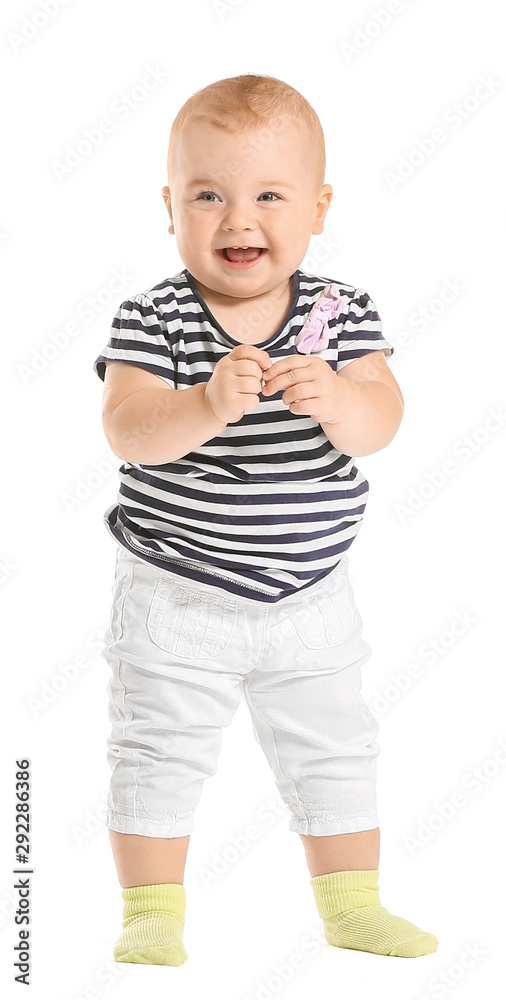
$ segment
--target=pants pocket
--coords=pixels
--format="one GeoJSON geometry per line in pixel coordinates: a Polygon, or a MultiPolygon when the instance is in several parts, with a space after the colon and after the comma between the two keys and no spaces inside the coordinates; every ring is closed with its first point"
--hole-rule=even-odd
{"type": "Polygon", "coordinates": [[[351,586],[348,579],[344,577],[332,592],[317,594],[302,607],[294,611],[290,617],[300,639],[307,648],[315,650],[333,647],[346,640],[353,632],[358,616],[353,597],[351,586]]]}
{"type": "Polygon", "coordinates": [[[125,562],[121,557],[121,550],[118,550],[116,557],[115,574],[112,590],[112,602],[108,628],[104,637],[104,642],[106,646],[119,641],[123,634],[123,620],[125,600],[128,592],[132,584],[133,566],[125,562]]]}
{"type": "Polygon", "coordinates": [[[147,630],[153,642],[166,652],[183,657],[202,660],[215,656],[225,649],[231,638],[235,627],[237,612],[237,602],[232,598],[215,594],[207,595],[160,576],[151,601],[147,621],[147,630]]]}

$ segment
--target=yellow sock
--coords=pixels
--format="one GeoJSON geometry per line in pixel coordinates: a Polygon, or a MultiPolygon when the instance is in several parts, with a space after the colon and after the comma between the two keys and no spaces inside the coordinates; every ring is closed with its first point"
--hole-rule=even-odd
{"type": "Polygon", "coordinates": [[[115,961],[144,964],[179,966],[188,958],[182,939],[186,906],[186,891],[184,886],[176,883],[163,883],[125,888],[121,893],[124,901],[123,924],[124,931],[117,940],[113,953],[115,961]]]}
{"type": "Polygon", "coordinates": [[[391,914],[380,905],[378,882],[379,870],[337,871],[313,878],[311,882],[319,915],[324,920],[324,933],[327,941],[330,945],[398,957],[416,957],[437,951],[438,941],[435,935],[424,932],[411,922],[391,914]]]}

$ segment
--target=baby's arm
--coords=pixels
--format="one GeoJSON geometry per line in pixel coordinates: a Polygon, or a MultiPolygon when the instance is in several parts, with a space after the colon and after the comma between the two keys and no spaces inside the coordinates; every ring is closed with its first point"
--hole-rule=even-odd
{"type": "Polygon", "coordinates": [[[182,390],[176,390],[166,385],[162,379],[143,368],[122,362],[109,362],[106,366],[102,419],[104,432],[112,450],[122,460],[130,463],[156,466],[173,462],[220,434],[226,425],[215,416],[205,396],[206,383],[201,383],[182,390]]]}
{"type": "Polygon", "coordinates": [[[155,466],[174,462],[221,434],[229,422],[235,423],[241,419],[247,409],[258,407],[262,371],[270,362],[268,354],[253,345],[241,344],[223,356],[215,365],[210,380],[179,390],[166,385],[163,379],[142,367],[120,362],[106,364],[103,410],[103,428],[113,452],[120,458],[130,463],[155,466]]]}
{"type": "Polygon", "coordinates": [[[343,454],[358,457],[373,453],[387,446],[396,434],[403,415],[404,403],[401,391],[386,362],[383,350],[374,350],[346,365],[337,373],[337,404],[341,415],[334,421],[321,423],[321,427],[335,449],[343,454]]]}

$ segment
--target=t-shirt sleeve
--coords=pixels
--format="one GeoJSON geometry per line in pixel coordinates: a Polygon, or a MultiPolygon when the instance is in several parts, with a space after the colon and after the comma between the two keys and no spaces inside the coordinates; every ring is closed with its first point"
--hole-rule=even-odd
{"type": "Polygon", "coordinates": [[[338,372],[347,364],[374,350],[383,349],[387,357],[394,353],[394,347],[383,337],[381,320],[375,304],[367,292],[362,288],[356,288],[353,296],[349,302],[349,308],[347,317],[338,335],[338,356],[336,372],[338,372]]]}
{"type": "Polygon", "coordinates": [[[93,369],[103,382],[105,375],[106,362],[121,361],[143,368],[160,377],[173,388],[177,388],[176,383],[176,370],[166,331],[165,321],[151,300],[142,292],[130,299],[124,300],[117,310],[112,322],[109,341],[93,364],[93,369]]]}

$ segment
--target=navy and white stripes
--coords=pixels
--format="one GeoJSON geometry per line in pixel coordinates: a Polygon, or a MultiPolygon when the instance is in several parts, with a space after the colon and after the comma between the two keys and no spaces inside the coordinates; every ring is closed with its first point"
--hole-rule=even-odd
{"type": "MultiPolygon", "coordinates": [[[[104,514],[105,525],[118,542],[152,564],[186,578],[209,583],[228,592],[271,603],[314,584],[332,571],[359,531],[368,497],[368,482],[353,463],[353,459],[335,450],[319,425],[308,416],[294,415],[282,401],[283,390],[270,397],[260,396],[260,404],[207,443],[174,462],[153,466],[124,462],[119,469],[120,484],[117,499],[104,514]]],[[[102,380],[108,362],[121,361],[137,365],[157,375],[178,391],[209,380],[216,363],[239,343],[227,334],[212,314],[186,269],[121,303],[113,319],[110,340],[92,366],[102,380]]],[[[337,372],[350,362],[373,350],[383,349],[388,357],[395,349],[382,335],[381,322],[373,301],[365,290],[335,281],[346,304],[342,313],[329,321],[329,347],[318,354],[337,372]]],[[[255,346],[267,351],[273,361],[296,352],[294,341],[319,293],[334,280],[296,270],[292,277],[292,296],[289,310],[278,330],[267,340],[255,346]]]]}

